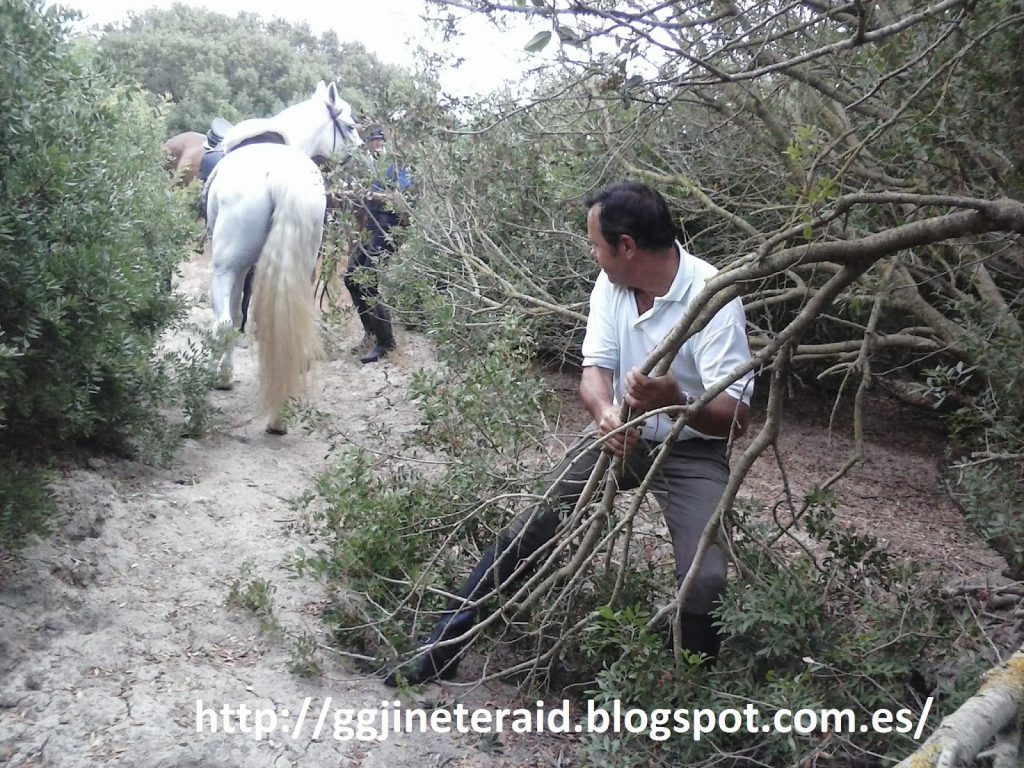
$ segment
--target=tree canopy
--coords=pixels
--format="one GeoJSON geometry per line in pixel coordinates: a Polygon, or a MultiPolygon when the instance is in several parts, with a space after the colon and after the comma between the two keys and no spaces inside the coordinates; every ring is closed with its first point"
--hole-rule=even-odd
{"type": "MultiPolygon", "coordinates": [[[[151,9],[122,22],[106,25],[97,41],[105,61],[137,80],[148,92],[168,98],[170,106],[167,123],[168,135],[189,130],[204,132],[214,117],[221,116],[231,121],[273,115],[296,101],[307,98],[318,80],[336,81],[360,118],[379,119],[404,106],[417,91],[408,74],[382,63],[359,43],[341,43],[332,31],[316,36],[305,23],[294,24],[280,19],[268,21],[253,13],[243,12],[233,18],[211,10],[176,3],[167,9],[151,9]]],[[[429,83],[419,87],[430,90],[429,83]]]]}

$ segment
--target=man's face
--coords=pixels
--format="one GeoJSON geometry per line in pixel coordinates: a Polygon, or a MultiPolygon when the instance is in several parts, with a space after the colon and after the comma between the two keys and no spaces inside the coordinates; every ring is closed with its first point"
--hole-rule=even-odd
{"type": "Polygon", "coordinates": [[[602,235],[599,223],[600,205],[595,205],[589,210],[587,218],[587,228],[588,238],[591,244],[591,256],[606,274],[613,284],[625,284],[626,271],[628,267],[626,260],[619,253],[619,244],[612,245],[602,235]]]}
{"type": "Polygon", "coordinates": [[[373,155],[378,156],[384,153],[385,139],[377,137],[379,138],[374,138],[367,141],[367,147],[373,155]]]}

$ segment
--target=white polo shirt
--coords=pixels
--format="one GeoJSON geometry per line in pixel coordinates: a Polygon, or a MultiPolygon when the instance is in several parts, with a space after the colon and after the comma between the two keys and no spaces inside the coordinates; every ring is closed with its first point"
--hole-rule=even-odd
{"type": "MultiPolygon", "coordinates": [[[[591,295],[587,329],[582,348],[583,366],[596,366],[613,371],[615,403],[623,401],[625,374],[641,366],[652,349],[665,338],[718,270],[707,262],[690,254],[677,242],[680,258],[679,267],[667,295],[656,298],[651,309],[639,316],[633,289],[612,284],[603,270],[599,274],[591,295]]],[[[736,298],[720,310],[704,329],[687,340],[680,349],[671,367],[683,391],[697,397],[750,358],[745,328],[745,316],[741,300],[736,298]]],[[[652,441],[662,441],[671,430],[673,418],[664,414],[648,419],[642,430],[643,437],[652,441]]],[[[750,404],[752,373],[748,373],[724,390],[735,399],[750,404]]],[[[681,433],[682,438],[714,438],[687,427],[681,433]]]]}

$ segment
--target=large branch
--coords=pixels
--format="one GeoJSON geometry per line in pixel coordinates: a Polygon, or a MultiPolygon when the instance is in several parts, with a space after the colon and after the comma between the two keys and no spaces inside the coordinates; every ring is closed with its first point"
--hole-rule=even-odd
{"type": "MultiPolygon", "coordinates": [[[[713,316],[732,299],[743,294],[745,286],[801,265],[817,262],[839,263],[844,267],[837,275],[847,272],[839,282],[847,286],[851,280],[849,275],[858,275],[882,258],[909,249],[964,236],[994,231],[1011,231],[1024,233],[1024,203],[1013,200],[988,201],[895,194],[877,195],[850,195],[837,200],[834,212],[817,223],[829,220],[860,203],[914,202],[921,205],[971,205],[973,209],[931,217],[860,238],[842,241],[814,243],[770,251],[779,243],[770,241],[753,254],[737,261],[707,282],[704,289],[670,334],[650,355],[642,370],[645,374],[654,369],[654,362],[669,360],[686,340],[704,328],[713,316]]],[[[808,307],[820,313],[838,294],[822,290],[823,296],[814,296],[799,314],[804,319],[799,323],[792,323],[758,357],[759,361],[806,328],[808,307]]],[[[737,377],[748,371],[751,367],[736,373],[737,377]]]]}
{"type": "Polygon", "coordinates": [[[929,738],[912,754],[898,764],[895,768],[959,768],[971,765],[983,749],[997,740],[1002,733],[1020,728],[1021,707],[1024,702],[1024,646],[1015,652],[1007,661],[990,671],[978,692],[953,713],[945,718],[929,738]]]}
{"type": "Polygon", "coordinates": [[[976,291],[986,306],[986,310],[994,324],[1007,336],[1018,340],[1024,337],[1024,331],[1017,321],[986,266],[983,259],[979,257],[975,261],[971,270],[976,291]]]}
{"type": "MultiPolygon", "coordinates": [[[[801,344],[794,351],[794,359],[819,358],[842,358],[858,356],[864,345],[864,339],[852,339],[844,341],[814,344],[801,344]]],[[[904,333],[880,335],[873,343],[874,349],[903,349],[926,354],[930,354],[944,350],[946,346],[926,337],[904,333]]],[[[769,342],[765,337],[753,337],[751,341],[751,347],[762,348],[769,342]]]]}
{"type": "MultiPolygon", "coordinates": [[[[948,196],[936,196],[895,193],[853,194],[838,198],[831,212],[820,218],[821,222],[834,220],[860,204],[902,204],[924,206],[949,206],[969,209],[915,221],[860,238],[842,241],[817,243],[789,248],[775,254],[767,259],[784,259],[787,264],[829,261],[841,264],[869,263],[896,252],[951,239],[995,231],[1003,231],[1024,234],[1024,202],[1006,198],[990,201],[948,196]]],[[[763,259],[777,242],[770,240],[758,252],[763,259]]]]}

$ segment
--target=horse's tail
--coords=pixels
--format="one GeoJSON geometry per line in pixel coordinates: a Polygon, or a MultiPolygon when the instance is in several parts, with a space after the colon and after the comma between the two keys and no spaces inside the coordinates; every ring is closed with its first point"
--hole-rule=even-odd
{"type": "Polygon", "coordinates": [[[318,171],[311,183],[301,173],[297,179],[294,168],[287,172],[270,172],[267,185],[274,205],[269,234],[257,265],[253,299],[263,409],[274,418],[286,402],[304,391],[307,376],[322,353],[311,280],[322,238],[325,197],[318,171]]]}

